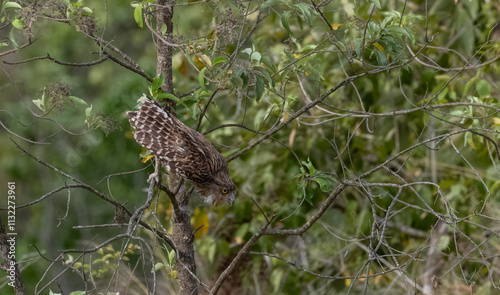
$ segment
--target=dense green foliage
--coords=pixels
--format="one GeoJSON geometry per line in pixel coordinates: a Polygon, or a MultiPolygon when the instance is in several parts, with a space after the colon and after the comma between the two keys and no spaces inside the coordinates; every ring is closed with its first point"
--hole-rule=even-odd
{"type": "MultiPolygon", "coordinates": [[[[247,241],[275,214],[272,229],[295,229],[308,222],[342,182],[348,185],[316,223],[301,236],[262,236],[221,288],[245,294],[322,294],[381,294],[421,293],[431,282],[442,292],[495,294],[499,289],[500,182],[499,151],[500,111],[498,82],[500,49],[499,4],[494,1],[352,1],[300,2],[291,0],[178,2],[174,10],[175,47],[173,58],[174,95],[159,90],[163,77],[156,77],[156,38],[147,28],[154,25],[152,1],[123,2],[51,0],[38,3],[5,1],[2,10],[0,55],[6,63],[2,63],[0,120],[5,126],[0,132],[0,180],[17,182],[17,206],[31,202],[73,181],[38,162],[16,147],[12,140],[39,159],[84,182],[133,211],[145,202],[148,174],[154,170],[150,162],[141,163],[141,148],[134,140],[125,112],[134,109],[143,92],[156,99],[175,99],[177,117],[195,130],[203,113],[200,129],[226,158],[267,134],[268,138],[229,163],[231,175],[239,190],[234,207],[207,207],[195,192],[191,204],[199,278],[210,287],[247,241]],[[130,67],[121,66],[113,58],[130,67]]],[[[151,269],[156,268],[157,291],[177,291],[172,250],[142,227],[134,233],[145,240],[115,240],[93,254],[61,254],[60,250],[92,248],[125,231],[127,227],[81,228],[73,227],[115,223],[115,207],[87,189],[64,189],[17,211],[17,256],[28,293],[49,284],[42,294],[86,290],[82,272],[92,293],[146,294],[152,287],[151,269]],[[144,244],[148,243],[155,253],[153,261],[144,244]],[[71,268],[51,283],[70,264],[71,268]]],[[[153,226],[170,230],[171,204],[162,192],[143,219],[153,226]]],[[[2,278],[2,295],[13,291],[2,278]]]]}

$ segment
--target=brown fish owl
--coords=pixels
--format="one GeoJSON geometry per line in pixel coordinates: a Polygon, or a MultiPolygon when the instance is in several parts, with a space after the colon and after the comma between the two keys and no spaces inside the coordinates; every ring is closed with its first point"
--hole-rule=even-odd
{"type": "Polygon", "coordinates": [[[135,128],[134,138],[137,142],[155,155],[157,159],[165,165],[167,170],[191,181],[199,193],[207,203],[214,206],[224,204],[234,204],[236,187],[230,178],[227,164],[224,158],[210,143],[202,134],[188,127],[172,114],[164,110],[156,103],[148,99],[139,106],[137,111],[128,112],[130,124],[135,128]]]}

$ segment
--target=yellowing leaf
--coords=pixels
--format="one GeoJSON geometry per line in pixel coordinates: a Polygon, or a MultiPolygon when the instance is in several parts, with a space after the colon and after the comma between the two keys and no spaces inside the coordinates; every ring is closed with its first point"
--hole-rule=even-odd
{"type": "Polygon", "coordinates": [[[378,43],[373,43],[374,46],[382,52],[384,52],[384,50],[382,46],[378,43]]]}
{"type": "Polygon", "coordinates": [[[144,163],[145,163],[150,159],[153,157],[154,157],[154,155],[150,155],[148,156],[144,158],[143,158],[141,162],[144,163]]]}
{"type": "MultiPolygon", "coordinates": [[[[358,281],[362,282],[365,281],[366,278],[362,277],[358,279],[360,280],[358,281]]],[[[369,275],[373,275],[373,271],[371,269],[369,272],[369,275]]]]}
{"type": "Polygon", "coordinates": [[[331,25],[331,26],[333,30],[337,30],[342,24],[339,23],[335,23],[331,25]]]}
{"type": "Polygon", "coordinates": [[[205,64],[200,57],[199,57],[195,55],[195,61],[200,68],[202,68],[206,66],[205,64]]]}
{"type": "Polygon", "coordinates": [[[285,122],[289,117],[289,113],[286,111],[284,111],[281,119],[280,120],[281,123],[285,122]]]}
{"type": "Polygon", "coordinates": [[[234,72],[231,70],[230,70],[226,73],[231,74],[234,72]]]}
{"type": "Polygon", "coordinates": [[[203,54],[200,57],[200,59],[206,66],[211,67],[212,65],[212,63],[210,59],[207,55],[203,54]]]}
{"type": "Polygon", "coordinates": [[[345,286],[348,287],[351,285],[352,281],[351,279],[346,279],[345,282],[345,286]]]}
{"type": "Polygon", "coordinates": [[[500,126],[500,118],[496,117],[493,117],[492,119],[495,127],[500,126]]]}
{"type": "Polygon", "coordinates": [[[200,210],[201,209],[196,209],[194,215],[194,223],[193,225],[195,230],[197,230],[195,234],[195,239],[198,239],[208,232],[209,224],[208,216],[205,212],[200,210]]]}

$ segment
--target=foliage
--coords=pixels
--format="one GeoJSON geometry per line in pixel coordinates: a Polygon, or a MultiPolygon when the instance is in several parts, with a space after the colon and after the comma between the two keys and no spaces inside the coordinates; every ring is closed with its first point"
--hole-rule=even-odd
{"type": "MultiPolygon", "coordinates": [[[[8,63],[3,65],[0,146],[1,179],[15,180],[19,188],[17,206],[46,197],[18,211],[17,229],[19,236],[17,255],[27,290],[65,294],[91,288],[91,292],[151,292],[153,277],[158,291],[178,293],[175,251],[148,228],[136,227],[132,236],[113,239],[127,231],[130,217],[111,200],[133,212],[145,202],[151,155],[135,143],[125,114],[147,96],[159,102],[175,101],[177,117],[194,129],[199,129],[230,162],[231,175],[239,190],[234,207],[207,208],[195,193],[190,199],[199,280],[211,287],[248,241],[259,235],[222,287],[227,292],[247,294],[276,294],[387,293],[426,292],[436,284],[438,292],[493,294],[498,287],[498,271],[500,192],[499,170],[500,108],[497,83],[499,48],[498,2],[467,1],[401,2],[362,1],[302,2],[293,0],[176,2],[174,8],[174,35],[166,41],[176,44],[172,58],[174,93],[165,92],[166,75],[155,75],[157,47],[167,35],[167,26],[160,26],[151,39],[157,5],[154,1],[123,3],[54,0],[38,2],[4,1],[1,12],[0,56],[8,63]],[[75,178],[71,179],[29,158],[10,141],[9,137],[40,159],[75,178]],[[312,223],[301,235],[272,234],[272,230],[298,229],[312,223]],[[92,248],[102,245],[92,253],[60,255],[59,250],[92,248]],[[64,262],[62,266],[49,265],[30,244],[36,245],[43,257],[64,262]],[[91,227],[113,221],[112,227],[91,227]],[[74,181],[79,179],[96,191],[74,181]],[[267,233],[262,230],[271,219],[267,233]],[[67,188],[68,182],[81,185],[67,188]],[[72,228],[80,224],[91,228],[72,228]]],[[[168,238],[172,233],[172,206],[166,194],[158,191],[157,199],[141,219],[168,238]]]]}

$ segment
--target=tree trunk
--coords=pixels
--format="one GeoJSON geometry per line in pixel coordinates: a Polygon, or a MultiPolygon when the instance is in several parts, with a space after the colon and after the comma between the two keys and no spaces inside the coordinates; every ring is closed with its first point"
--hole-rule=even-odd
{"type": "MultiPolygon", "coordinates": [[[[173,210],[172,220],[173,228],[173,240],[177,250],[176,266],[177,278],[180,289],[180,294],[198,294],[197,289],[198,284],[195,276],[196,272],[196,268],[193,245],[194,239],[193,228],[190,221],[189,201],[190,197],[188,191],[184,190],[176,195],[177,203],[179,207],[173,210]]],[[[173,174],[170,178],[176,178],[173,174]]]]}
{"type": "MultiPolygon", "coordinates": [[[[196,268],[193,245],[194,237],[189,208],[189,192],[181,188],[175,197],[178,207],[173,210],[172,220],[173,228],[173,241],[177,250],[176,263],[177,279],[180,289],[180,295],[187,294],[194,295],[198,294],[197,289],[198,284],[195,276],[196,272],[196,268]]],[[[162,74],[165,79],[165,83],[162,87],[163,91],[173,94],[172,58],[173,48],[162,41],[158,40],[157,45],[157,75],[162,74]]],[[[163,37],[172,44],[173,42],[173,23],[172,23],[174,3],[170,0],[157,0],[158,5],[156,15],[156,29],[161,35],[162,29],[162,25],[166,25],[166,31],[163,37]]],[[[180,180],[172,173],[169,177],[169,185],[170,189],[174,189],[180,180]]],[[[167,104],[173,110],[175,110],[175,101],[168,101],[167,104]]]]}
{"type": "MultiPolygon", "coordinates": [[[[173,93],[172,58],[173,53],[173,49],[170,45],[169,47],[165,42],[159,41],[157,43],[157,75],[162,74],[165,79],[165,83],[162,87],[163,91],[174,94],[173,93]]],[[[156,29],[161,35],[162,29],[162,25],[166,25],[166,31],[163,37],[167,40],[173,43],[173,25],[172,21],[173,15],[173,5],[174,3],[169,0],[157,0],[157,3],[160,7],[157,8],[157,12],[156,19],[157,17],[156,29]]]]}

